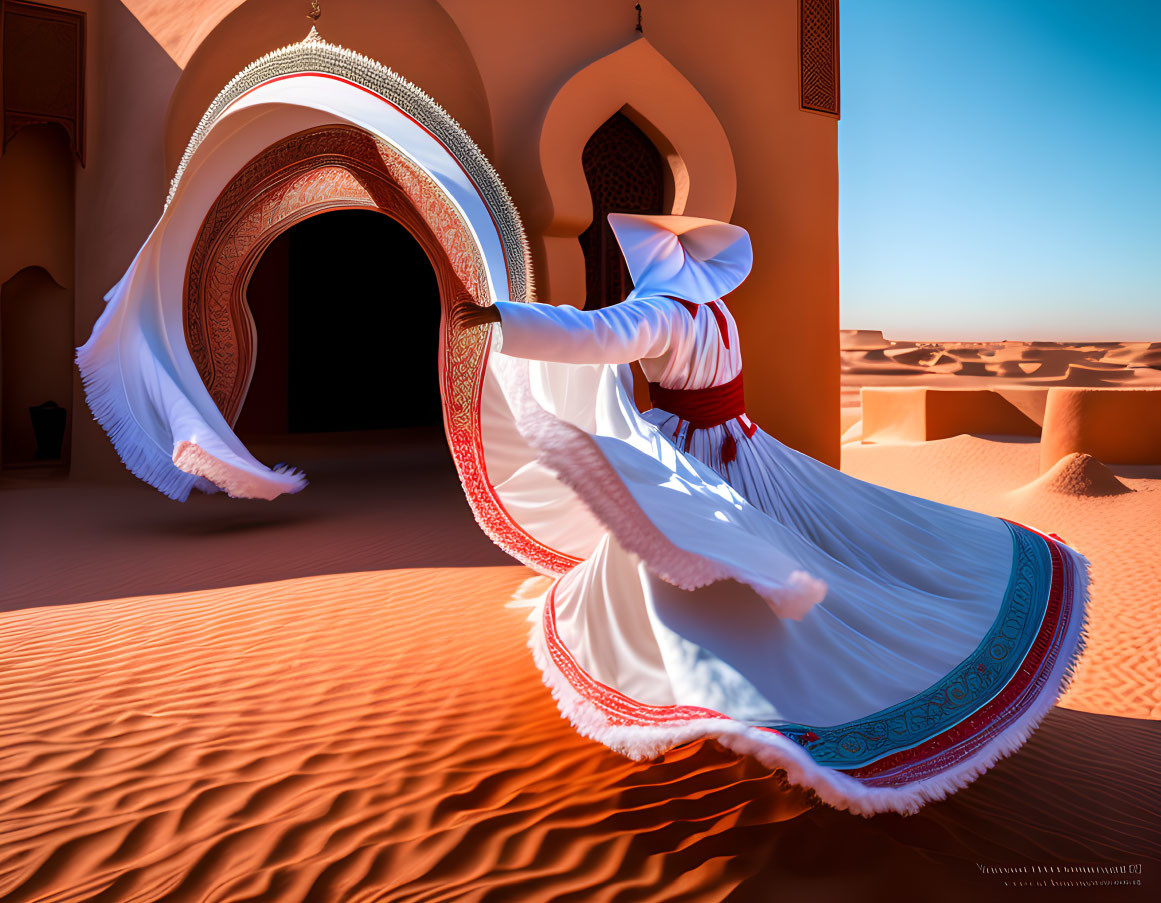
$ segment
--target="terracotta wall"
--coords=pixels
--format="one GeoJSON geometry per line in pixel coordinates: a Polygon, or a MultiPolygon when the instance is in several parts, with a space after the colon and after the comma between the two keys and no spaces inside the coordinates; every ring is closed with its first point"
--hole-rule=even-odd
{"type": "MultiPolygon", "coordinates": [[[[636,91],[638,121],[669,123],[676,136],[660,134],[702,168],[690,171],[688,213],[731,218],[751,231],[757,260],[750,280],[730,298],[743,331],[748,403],[754,418],[784,442],[832,464],[838,464],[837,126],[834,119],[798,109],[797,0],[751,0],[726,6],[690,0],[646,4],[643,47],[622,79],[627,99],[636,91]],[[731,179],[697,161],[721,158],[718,133],[688,124],[706,122],[704,105],[717,122],[735,168],[731,179]],[[670,86],[682,99],[668,108],[642,86],[670,86]]],[[[227,81],[257,55],[303,37],[310,23],[301,15],[307,5],[275,0],[131,0],[103,3],[80,0],[64,5],[89,9],[88,166],[77,175],[76,336],[83,342],[101,309],[101,297],[119,278],[161,211],[169,178],[201,113],[227,81]]],[[[638,41],[632,4],[617,0],[545,3],[540,0],[391,0],[330,0],[318,25],[324,37],[376,58],[420,85],[461,122],[495,163],[528,223],[543,300],[571,301],[583,295],[568,254],[552,256],[553,192],[543,176],[540,133],[555,97],[573,76],[638,41]]],[[[118,474],[120,466],[98,427],[80,417],[74,437],[74,474],[118,474]]],[[[583,140],[570,152],[565,146],[551,153],[580,159],[583,140]]],[[[607,96],[589,112],[594,117],[616,100],[607,96]]]]}
{"type": "Polygon", "coordinates": [[[20,270],[29,266],[44,267],[61,286],[72,287],[74,275],[74,170],[76,164],[64,130],[56,125],[26,126],[13,137],[0,160],[0,281],[5,282],[20,270]]]}

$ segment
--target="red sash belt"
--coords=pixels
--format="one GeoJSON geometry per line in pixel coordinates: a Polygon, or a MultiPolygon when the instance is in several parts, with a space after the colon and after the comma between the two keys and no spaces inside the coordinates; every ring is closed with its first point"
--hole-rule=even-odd
{"type": "Polygon", "coordinates": [[[686,390],[667,388],[653,381],[648,384],[650,398],[654,406],[673,414],[686,421],[696,430],[716,426],[745,413],[742,372],[728,383],[701,389],[686,390]]]}
{"type": "MultiPolygon", "coordinates": [[[[683,450],[689,451],[693,431],[717,426],[736,418],[747,436],[752,436],[756,428],[745,415],[742,372],[732,380],[724,384],[701,389],[686,390],[666,388],[655,382],[648,383],[650,399],[655,407],[679,417],[679,423],[673,438],[679,438],[682,430],[688,424],[683,450]]],[[[722,464],[727,464],[736,457],[736,444],[728,432],[721,448],[722,464]]]]}

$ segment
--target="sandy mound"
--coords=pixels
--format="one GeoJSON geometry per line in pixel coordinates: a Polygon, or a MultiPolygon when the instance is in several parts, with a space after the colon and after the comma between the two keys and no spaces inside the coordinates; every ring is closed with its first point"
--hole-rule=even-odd
{"type": "Polygon", "coordinates": [[[1112,369],[1086,364],[1069,364],[1063,378],[1059,380],[1059,384],[1080,387],[1091,387],[1114,386],[1126,380],[1133,380],[1134,372],[1130,370],[1118,369],[1112,369]]]}
{"type": "Polygon", "coordinates": [[[996,373],[1001,377],[1009,377],[1019,379],[1024,377],[1028,372],[1020,362],[1016,360],[1003,360],[998,362],[996,373]]]}
{"type": "Polygon", "coordinates": [[[1052,468],[1026,487],[1026,491],[1048,491],[1076,497],[1087,497],[1117,495],[1134,491],[1119,480],[1103,463],[1086,453],[1072,453],[1060,459],[1052,468]]]}
{"type": "MultiPolygon", "coordinates": [[[[893,349],[889,355],[890,359],[898,363],[910,366],[918,366],[924,361],[932,358],[932,350],[923,348],[905,348],[899,349],[893,349]]],[[[886,355],[888,352],[881,352],[886,355]]]]}

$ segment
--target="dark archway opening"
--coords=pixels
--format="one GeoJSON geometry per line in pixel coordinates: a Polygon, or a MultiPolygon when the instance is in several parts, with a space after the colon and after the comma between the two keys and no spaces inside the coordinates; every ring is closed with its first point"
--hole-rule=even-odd
{"type": "Polygon", "coordinates": [[[235,429],[242,438],[298,433],[324,433],[442,425],[437,362],[441,299],[435,273],[423,249],[405,227],[373,209],[324,212],[295,225],[272,242],[253,271],[246,294],[257,330],[256,369],[235,429]]]}
{"type": "Polygon", "coordinates": [[[607,221],[607,214],[613,212],[658,214],[664,212],[665,188],[665,163],[660,152],[646,134],[623,113],[618,112],[601,125],[583,148],[582,162],[593,205],[593,223],[579,236],[586,262],[586,310],[597,309],[623,301],[631,289],[632,283],[615,238],[607,221]]]}

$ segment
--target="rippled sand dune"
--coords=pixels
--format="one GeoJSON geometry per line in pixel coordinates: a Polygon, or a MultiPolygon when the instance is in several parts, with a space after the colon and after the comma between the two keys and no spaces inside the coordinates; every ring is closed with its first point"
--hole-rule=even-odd
{"type": "Polygon", "coordinates": [[[1161,863],[1161,785],[1149,764],[1161,760],[1161,723],[1057,708],[1023,750],[953,797],[913,815],[864,819],[821,806],[747,759],[699,742],[639,765],[582,738],[560,717],[526,647],[526,610],[506,604],[530,573],[495,551],[472,521],[437,435],[413,435],[388,445],[378,436],[348,446],[297,450],[313,485],[283,505],[200,498],[183,507],[128,482],[105,486],[8,482],[0,496],[0,670],[0,900],[124,900],[443,900],[532,901],[856,899],[965,900],[1002,896],[1003,886],[978,867],[1036,862],[1161,863]]]}

